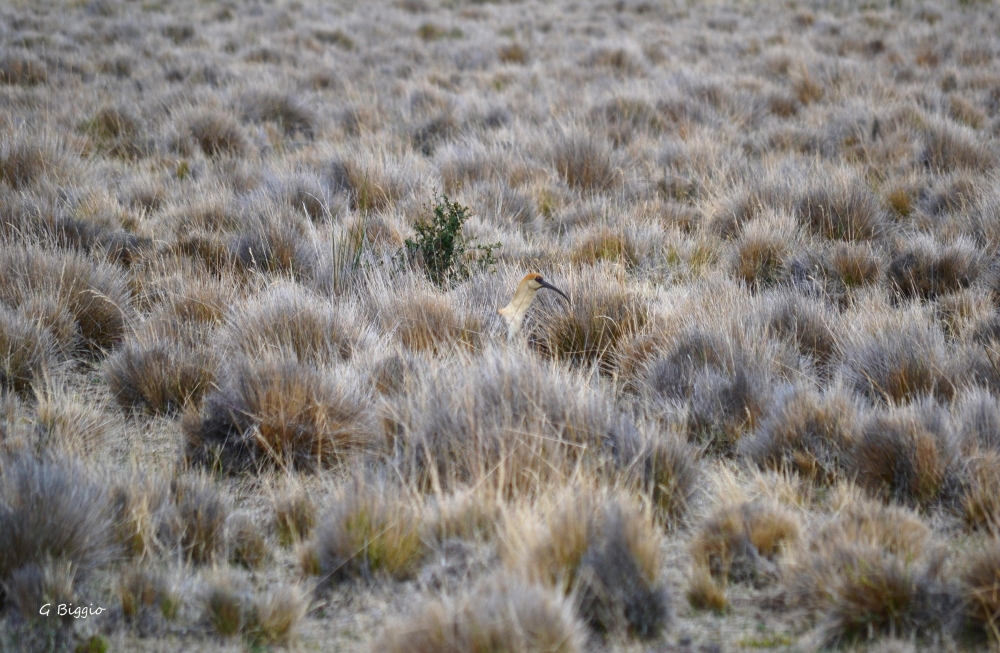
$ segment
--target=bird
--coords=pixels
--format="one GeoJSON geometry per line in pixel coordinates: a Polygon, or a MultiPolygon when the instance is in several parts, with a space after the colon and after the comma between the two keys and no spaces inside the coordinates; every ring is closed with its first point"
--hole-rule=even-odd
{"type": "Polygon", "coordinates": [[[509,341],[514,341],[519,334],[526,313],[534,300],[537,291],[544,288],[552,290],[562,295],[569,304],[571,300],[565,293],[548,282],[539,273],[529,273],[523,277],[516,290],[513,297],[507,306],[497,311],[503,317],[507,324],[509,341]]]}

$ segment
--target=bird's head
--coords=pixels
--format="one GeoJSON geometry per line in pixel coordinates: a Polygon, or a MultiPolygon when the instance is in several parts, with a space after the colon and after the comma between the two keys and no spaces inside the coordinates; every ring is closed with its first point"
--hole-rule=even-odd
{"type": "Polygon", "coordinates": [[[524,286],[525,285],[532,290],[535,291],[542,289],[547,289],[552,290],[563,296],[568,303],[570,301],[568,296],[562,291],[546,281],[539,273],[528,273],[522,280],[520,285],[524,286]]]}

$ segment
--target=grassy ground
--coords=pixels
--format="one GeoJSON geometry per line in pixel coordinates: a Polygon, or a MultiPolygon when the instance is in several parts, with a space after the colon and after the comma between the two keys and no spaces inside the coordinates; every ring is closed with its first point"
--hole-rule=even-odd
{"type": "Polygon", "coordinates": [[[0,13],[0,651],[342,650],[347,651],[516,651],[975,650],[1000,642],[1000,314],[1000,39],[1000,12],[989,3],[863,2],[390,2],[97,0],[65,3],[13,0],[0,13]],[[542,289],[514,341],[499,313],[527,272],[537,272],[571,299],[542,289]],[[103,609],[85,619],[38,614],[44,604],[103,609]]]}

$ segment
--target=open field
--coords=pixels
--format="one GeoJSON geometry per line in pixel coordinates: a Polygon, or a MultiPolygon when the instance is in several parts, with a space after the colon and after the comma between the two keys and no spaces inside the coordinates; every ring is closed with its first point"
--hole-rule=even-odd
{"type": "Polygon", "coordinates": [[[11,0],[0,12],[0,651],[383,651],[395,653],[646,651],[981,650],[1000,645],[1000,8],[986,2],[787,2],[347,0],[11,0]],[[571,298],[542,289],[514,340],[499,313],[527,272],[538,272],[571,298]],[[57,615],[58,605],[87,606],[87,619],[57,615]]]}

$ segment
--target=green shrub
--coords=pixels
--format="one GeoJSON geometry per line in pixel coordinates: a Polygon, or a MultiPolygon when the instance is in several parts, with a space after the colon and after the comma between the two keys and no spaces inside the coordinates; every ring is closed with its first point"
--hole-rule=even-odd
{"type": "Polygon", "coordinates": [[[416,239],[405,239],[404,248],[407,259],[420,265],[427,276],[434,284],[441,287],[466,278],[475,271],[488,269],[495,265],[494,251],[500,248],[501,243],[481,244],[467,240],[462,232],[462,227],[471,215],[471,209],[456,202],[450,202],[447,195],[434,197],[434,203],[430,210],[430,215],[426,216],[415,225],[416,239]]]}

